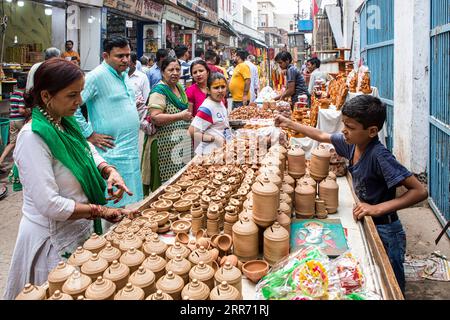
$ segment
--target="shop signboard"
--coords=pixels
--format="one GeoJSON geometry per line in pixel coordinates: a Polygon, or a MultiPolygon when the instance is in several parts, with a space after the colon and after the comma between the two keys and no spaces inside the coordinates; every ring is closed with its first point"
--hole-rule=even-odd
{"type": "Polygon", "coordinates": [[[212,37],[219,37],[221,28],[207,23],[201,22],[200,34],[205,35],[212,37]]]}
{"type": "Polygon", "coordinates": [[[171,6],[165,5],[165,9],[164,11],[163,18],[167,20],[182,26],[189,28],[196,28],[197,22],[197,21],[196,17],[189,15],[183,11],[171,6]]]}
{"type": "Polygon", "coordinates": [[[144,0],[143,3],[142,13],[141,16],[145,18],[150,20],[159,22],[161,21],[164,8],[164,6],[160,4],[150,0],[144,0]]]}
{"type": "Polygon", "coordinates": [[[177,0],[178,4],[182,4],[184,6],[201,15],[205,18],[217,24],[218,22],[218,14],[210,8],[201,4],[200,5],[198,0],[177,0]]]}
{"type": "Polygon", "coordinates": [[[146,19],[159,22],[162,17],[164,6],[151,0],[104,0],[104,4],[105,6],[119,10],[136,15],[146,19]]]}
{"type": "Polygon", "coordinates": [[[89,5],[98,7],[102,7],[104,1],[102,0],[74,0],[71,2],[75,2],[77,3],[89,5]]]}

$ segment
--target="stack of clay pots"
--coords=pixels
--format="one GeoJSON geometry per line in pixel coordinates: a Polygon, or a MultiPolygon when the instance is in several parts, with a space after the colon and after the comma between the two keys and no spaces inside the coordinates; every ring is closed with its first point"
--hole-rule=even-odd
{"type": "Polygon", "coordinates": [[[331,155],[328,149],[321,144],[317,148],[312,151],[310,166],[310,174],[312,178],[319,182],[328,176],[329,170],[329,166],[331,155]]]}

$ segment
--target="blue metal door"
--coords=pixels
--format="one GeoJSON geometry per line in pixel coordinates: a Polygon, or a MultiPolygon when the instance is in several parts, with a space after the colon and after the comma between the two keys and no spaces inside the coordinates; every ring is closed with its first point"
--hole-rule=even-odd
{"type": "Polygon", "coordinates": [[[371,85],[378,88],[381,100],[387,105],[387,116],[386,123],[387,135],[386,140],[387,148],[392,152],[393,144],[393,127],[394,87],[393,83],[394,75],[394,1],[390,0],[366,0],[360,12],[361,28],[361,57],[371,72],[371,85]]]}
{"type": "Polygon", "coordinates": [[[439,220],[444,223],[450,219],[450,106],[450,0],[431,0],[430,64],[430,115],[429,119],[430,125],[430,138],[428,186],[429,186],[430,204],[439,220]]]}

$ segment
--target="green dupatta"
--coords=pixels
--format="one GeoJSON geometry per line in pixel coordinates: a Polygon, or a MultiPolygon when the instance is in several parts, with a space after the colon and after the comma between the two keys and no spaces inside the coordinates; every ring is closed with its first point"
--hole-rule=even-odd
{"type": "Polygon", "coordinates": [[[164,95],[168,101],[180,110],[182,111],[187,109],[189,105],[188,99],[184,89],[183,88],[179,83],[177,83],[177,87],[181,95],[181,99],[176,96],[168,85],[164,83],[159,83],[152,89],[151,93],[155,92],[164,95]]]}

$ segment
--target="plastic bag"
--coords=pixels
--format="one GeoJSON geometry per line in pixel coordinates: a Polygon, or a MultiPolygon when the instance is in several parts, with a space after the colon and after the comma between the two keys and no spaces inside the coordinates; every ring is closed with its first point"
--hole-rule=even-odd
{"type": "Polygon", "coordinates": [[[273,100],[276,96],[277,98],[277,93],[269,86],[267,86],[260,90],[260,91],[257,98],[257,102],[263,103],[261,102],[273,100]]]}

